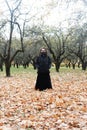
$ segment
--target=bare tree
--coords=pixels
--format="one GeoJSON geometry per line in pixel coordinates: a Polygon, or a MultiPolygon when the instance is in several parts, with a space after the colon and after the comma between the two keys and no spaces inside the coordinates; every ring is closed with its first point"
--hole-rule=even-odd
{"type": "Polygon", "coordinates": [[[23,48],[23,32],[21,31],[23,31],[20,26],[20,25],[17,21],[17,17],[19,16],[14,15],[17,13],[22,1],[23,0],[19,0],[16,2],[15,0],[15,5],[11,10],[11,8],[7,0],[5,0],[7,7],[8,7],[10,16],[8,17],[11,19],[8,20],[9,26],[9,37],[6,44],[7,45],[6,48],[4,55],[0,54],[1,58],[3,59],[5,63],[6,75],[8,78],[10,75],[10,70],[11,64],[14,58],[17,54],[19,52],[23,52],[24,51],[23,48]],[[12,44],[13,32],[16,25],[19,30],[20,36],[20,38],[21,48],[16,50],[12,56],[11,54],[12,44]]]}
{"type": "Polygon", "coordinates": [[[51,39],[49,34],[48,35],[48,36],[44,34],[43,35],[43,39],[49,50],[52,55],[53,59],[56,69],[57,72],[59,72],[60,66],[63,60],[65,59],[66,55],[66,53],[65,55],[67,41],[70,34],[71,33],[65,34],[64,34],[63,30],[59,29],[59,30],[52,31],[50,34],[51,34],[51,39]],[[54,42],[53,40],[54,38],[54,42]]]}
{"type": "Polygon", "coordinates": [[[86,43],[87,39],[87,25],[83,25],[82,28],[77,28],[73,33],[72,37],[73,37],[71,41],[70,42],[69,46],[68,47],[68,51],[73,54],[77,56],[80,60],[82,65],[82,70],[86,70],[87,64],[87,41],[86,43]]]}

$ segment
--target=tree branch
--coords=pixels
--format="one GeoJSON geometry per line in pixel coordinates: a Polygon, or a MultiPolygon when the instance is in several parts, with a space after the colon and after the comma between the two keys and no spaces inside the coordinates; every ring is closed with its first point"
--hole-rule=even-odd
{"type": "Polygon", "coordinates": [[[14,54],[10,60],[10,64],[12,62],[14,58],[17,54],[17,53],[22,52],[24,51],[21,50],[17,50],[14,54]]]}
{"type": "Polygon", "coordinates": [[[54,59],[56,60],[56,59],[55,55],[53,51],[47,42],[46,37],[45,39],[44,34],[42,37],[48,48],[50,52],[53,56],[54,59]]]}
{"type": "Polygon", "coordinates": [[[20,26],[18,22],[14,22],[14,25],[15,23],[18,27],[20,32],[20,37],[21,43],[22,51],[24,51],[23,43],[23,39],[24,31],[22,35],[22,32],[20,26]]]}

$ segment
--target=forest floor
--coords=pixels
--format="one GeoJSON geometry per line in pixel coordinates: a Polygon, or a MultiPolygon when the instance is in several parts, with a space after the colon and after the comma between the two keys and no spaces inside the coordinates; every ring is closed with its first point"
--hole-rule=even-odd
{"type": "Polygon", "coordinates": [[[87,130],[87,72],[78,72],[80,73],[74,72],[69,72],[63,73],[65,72],[59,73],[53,72],[50,74],[52,83],[53,89],[48,89],[44,91],[36,91],[34,88],[35,83],[36,79],[36,73],[27,72],[29,73],[16,74],[13,76],[9,78],[3,77],[5,76],[0,75],[0,130],[87,130]]]}

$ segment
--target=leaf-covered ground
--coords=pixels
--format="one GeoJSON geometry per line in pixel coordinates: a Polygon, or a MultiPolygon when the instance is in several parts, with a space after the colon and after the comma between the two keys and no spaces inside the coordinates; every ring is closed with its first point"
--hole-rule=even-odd
{"type": "Polygon", "coordinates": [[[87,73],[83,72],[79,73],[68,73],[70,72],[64,73],[51,73],[51,77],[53,88],[52,90],[39,91],[35,91],[34,88],[36,78],[36,74],[32,74],[31,72],[27,74],[19,74],[9,78],[7,78],[3,76],[0,77],[0,130],[87,130],[87,73]]]}

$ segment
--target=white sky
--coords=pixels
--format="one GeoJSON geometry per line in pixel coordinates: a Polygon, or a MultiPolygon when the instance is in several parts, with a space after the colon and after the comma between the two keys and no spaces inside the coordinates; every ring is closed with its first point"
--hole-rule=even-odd
{"type": "MultiPolygon", "coordinates": [[[[86,11],[87,13],[87,9],[83,6],[85,5],[81,2],[81,0],[78,1],[80,2],[75,2],[75,4],[73,4],[73,1],[68,7],[67,9],[67,6],[64,0],[63,1],[63,3],[61,4],[57,4],[59,5],[54,7],[56,8],[52,8],[52,1],[53,1],[53,2],[55,6],[56,1],[58,2],[59,0],[27,0],[23,0],[23,7],[24,5],[23,9],[28,10],[26,9],[30,10],[31,8],[31,13],[29,13],[33,15],[36,14],[37,19],[40,20],[42,18],[43,19],[45,24],[49,25],[53,26],[51,25],[55,26],[62,21],[66,20],[73,17],[74,18],[76,18],[77,15],[73,13],[75,12],[80,11],[86,11]],[[48,7],[49,5],[49,9],[48,7]]],[[[6,11],[7,7],[5,3],[5,0],[0,0],[0,14],[2,15],[5,9],[6,11]]],[[[14,9],[14,6],[12,4],[12,1],[16,1],[14,0],[8,0],[10,3],[11,9],[12,7],[13,6],[14,9]]],[[[69,25],[65,22],[62,23],[66,26],[67,26],[69,25]]],[[[34,20],[33,22],[35,22],[34,20]]]]}

